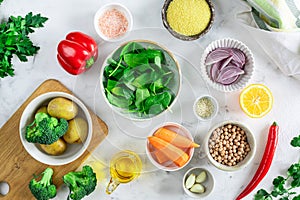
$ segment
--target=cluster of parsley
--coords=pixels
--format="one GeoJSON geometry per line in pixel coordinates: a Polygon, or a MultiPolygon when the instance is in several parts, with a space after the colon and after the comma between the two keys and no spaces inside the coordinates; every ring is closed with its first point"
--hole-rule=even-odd
{"type": "MultiPolygon", "coordinates": [[[[14,70],[13,66],[12,61],[13,56],[16,55],[20,61],[24,62],[28,61],[27,56],[32,56],[36,54],[40,48],[37,46],[33,45],[33,43],[28,36],[29,34],[34,32],[33,28],[38,28],[43,27],[44,23],[49,19],[45,17],[42,17],[41,14],[34,15],[31,11],[24,17],[19,16],[15,17],[11,15],[8,20],[1,23],[0,26],[0,78],[3,78],[7,76],[14,76],[14,70]]],[[[0,4],[4,1],[0,0],[0,4]]]]}
{"type": "MultiPolygon", "coordinates": [[[[265,190],[264,189],[260,189],[256,194],[254,200],[270,200],[274,199],[271,197],[279,197],[280,200],[290,200],[288,199],[296,200],[300,200],[300,194],[296,194],[298,193],[292,190],[300,187],[300,159],[299,162],[293,164],[288,168],[286,177],[279,176],[274,179],[273,182],[273,188],[271,192],[269,193],[265,190]]],[[[298,137],[294,137],[291,142],[291,146],[296,147],[300,147],[300,134],[298,137]]]]}

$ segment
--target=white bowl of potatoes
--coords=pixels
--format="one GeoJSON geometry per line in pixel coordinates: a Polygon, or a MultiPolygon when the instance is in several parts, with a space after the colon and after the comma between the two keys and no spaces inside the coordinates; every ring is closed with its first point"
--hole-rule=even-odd
{"type": "MultiPolygon", "coordinates": [[[[55,166],[67,164],[75,160],[83,154],[87,149],[92,137],[92,122],[90,114],[85,105],[76,97],[70,94],[62,92],[49,92],[40,95],[31,101],[24,110],[21,117],[19,127],[20,139],[25,149],[33,158],[42,163],[55,166]],[[55,128],[61,124],[59,135],[58,134],[52,137],[42,138],[36,135],[38,131],[42,131],[38,128],[37,116],[41,117],[49,117],[53,120],[57,119],[59,124],[55,128]],[[65,126],[61,125],[63,122],[65,126]]],[[[50,132],[54,134],[54,131],[50,132]]]]}

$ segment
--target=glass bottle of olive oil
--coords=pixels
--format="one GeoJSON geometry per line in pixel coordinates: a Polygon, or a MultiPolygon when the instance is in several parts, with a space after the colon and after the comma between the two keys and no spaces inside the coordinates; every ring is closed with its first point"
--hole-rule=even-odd
{"type": "Polygon", "coordinates": [[[110,162],[110,172],[111,178],[109,183],[106,189],[106,194],[111,194],[117,187],[120,183],[127,183],[135,179],[140,175],[142,168],[142,162],[139,156],[135,153],[131,151],[127,150],[118,153],[114,155],[110,162]]]}

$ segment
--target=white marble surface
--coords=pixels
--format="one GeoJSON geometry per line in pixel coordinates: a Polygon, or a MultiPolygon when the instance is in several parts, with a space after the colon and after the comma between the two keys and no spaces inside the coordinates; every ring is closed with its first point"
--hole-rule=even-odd
{"type": "MultiPolygon", "coordinates": [[[[107,123],[109,130],[109,136],[96,150],[93,154],[93,158],[103,163],[104,167],[103,171],[105,178],[101,179],[94,193],[84,199],[142,199],[146,200],[157,199],[190,199],[184,193],[181,185],[183,175],[187,169],[193,166],[205,167],[212,172],[215,178],[215,187],[212,193],[206,199],[218,200],[223,199],[234,199],[250,179],[254,173],[262,156],[269,126],[275,120],[280,126],[280,131],[278,147],[273,163],[269,172],[257,189],[262,188],[270,189],[273,178],[278,175],[283,174],[291,164],[299,160],[299,151],[293,149],[288,145],[291,138],[299,134],[300,92],[300,82],[283,75],[249,35],[234,19],[234,15],[240,8],[238,1],[227,2],[219,0],[214,0],[216,11],[216,21],[211,31],[203,38],[194,42],[182,42],[169,35],[163,28],[160,16],[160,10],[163,4],[162,0],[146,0],[142,1],[134,0],[123,1],[95,0],[84,1],[74,0],[46,0],[42,1],[34,0],[29,1],[5,0],[0,7],[0,19],[6,18],[11,15],[24,15],[31,11],[35,13],[40,13],[49,18],[44,28],[38,30],[30,37],[41,48],[38,54],[26,63],[21,63],[16,59],[14,59],[15,76],[5,78],[0,80],[0,125],[1,127],[33,91],[39,85],[44,81],[51,78],[59,80],[70,89],[88,106],[107,123]],[[181,64],[184,76],[182,93],[172,112],[154,120],[143,123],[132,122],[115,115],[104,102],[99,90],[99,72],[104,58],[115,44],[105,43],[98,38],[93,26],[93,16],[97,9],[104,4],[111,2],[119,2],[127,6],[133,14],[134,22],[135,36],[144,39],[152,39],[162,43],[173,51],[181,64]],[[245,169],[235,172],[226,172],[218,170],[209,163],[201,148],[197,150],[190,164],[178,172],[166,172],[158,170],[149,162],[145,154],[145,138],[154,127],[161,123],[168,121],[175,121],[183,124],[191,131],[197,142],[201,144],[206,133],[211,126],[217,123],[228,119],[239,120],[248,126],[253,132],[257,142],[257,152],[252,162],[245,169]],[[251,83],[262,83],[266,85],[272,90],[275,101],[272,111],[266,116],[260,119],[252,119],[248,117],[241,111],[238,101],[239,92],[225,94],[214,90],[204,84],[198,71],[200,57],[204,48],[212,41],[225,37],[231,37],[243,41],[253,52],[256,63],[256,70],[251,83]],[[94,37],[99,44],[99,53],[100,57],[91,70],[77,77],[67,74],[58,64],[56,58],[56,49],[58,42],[64,38],[67,33],[74,30],[82,31],[94,37]],[[107,165],[112,154],[122,149],[130,149],[136,151],[142,158],[144,166],[143,172],[137,180],[131,183],[121,186],[111,195],[105,195],[105,187],[109,179],[107,165]],[[216,97],[220,104],[220,111],[216,119],[208,123],[198,122],[192,113],[191,107],[194,99],[202,93],[210,93],[216,97]]],[[[66,188],[61,188],[56,199],[66,199],[66,188]]],[[[253,192],[245,199],[253,199],[253,192]]],[[[5,166],[1,166],[2,171],[5,166]]]]}

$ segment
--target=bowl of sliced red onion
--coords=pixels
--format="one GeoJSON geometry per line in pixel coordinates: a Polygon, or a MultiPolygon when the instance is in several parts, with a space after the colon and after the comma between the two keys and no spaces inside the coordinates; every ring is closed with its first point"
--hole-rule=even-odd
{"type": "Polygon", "coordinates": [[[208,45],[203,54],[201,60],[201,73],[203,77],[208,83],[211,86],[219,91],[228,92],[239,90],[245,87],[250,80],[253,74],[254,70],[254,60],[253,55],[250,50],[245,44],[238,40],[229,38],[224,38],[226,39],[217,40],[208,45]]]}

